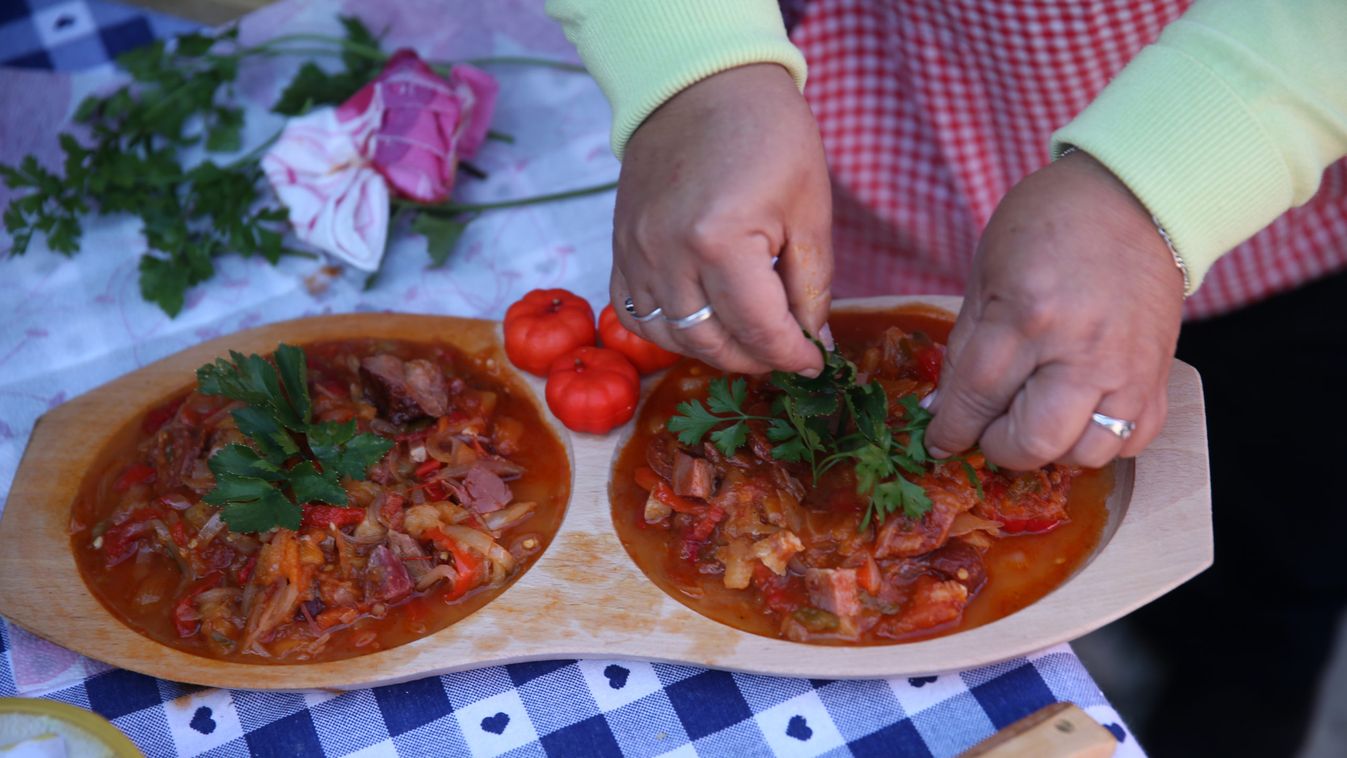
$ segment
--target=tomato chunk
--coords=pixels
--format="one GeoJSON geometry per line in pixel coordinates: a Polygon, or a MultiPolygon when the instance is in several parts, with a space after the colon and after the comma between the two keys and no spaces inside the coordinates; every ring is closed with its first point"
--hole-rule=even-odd
{"type": "Polygon", "coordinates": [[[113,489],[118,492],[125,492],[135,485],[152,481],[156,475],[156,470],[151,466],[141,463],[136,463],[127,467],[113,484],[113,489]]]}
{"type": "Polygon", "coordinates": [[[365,511],[361,509],[326,505],[307,504],[303,508],[302,529],[315,528],[327,529],[331,526],[341,527],[357,525],[363,521],[365,516],[365,511]]]}
{"type": "Polygon", "coordinates": [[[187,398],[187,396],[182,397],[159,406],[148,411],[142,421],[142,431],[148,435],[154,434],[165,424],[174,417],[187,398]]]}
{"type": "Polygon", "coordinates": [[[219,585],[222,579],[222,573],[216,572],[194,582],[181,597],[175,605],[173,613],[173,617],[175,628],[179,636],[185,638],[196,634],[200,627],[200,620],[193,608],[195,598],[202,593],[219,585]]]}

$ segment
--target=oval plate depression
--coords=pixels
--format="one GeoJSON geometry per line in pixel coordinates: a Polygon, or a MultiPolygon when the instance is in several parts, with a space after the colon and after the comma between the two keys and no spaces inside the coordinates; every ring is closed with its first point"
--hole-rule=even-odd
{"type": "MultiPolygon", "coordinates": [[[[987,664],[1079,637],[1159,597],[1211,565],[1213,553],[1205,425],[1199,377],[1193,368],[1175,360],[1169,382],[1169,416],[1161,436],[1135,461],[1117,461],[1116,484],[1099,547],[1076,574],[1041,600],[1001,620],[953,635],[907,644],[847,648],[804,645],[752,635],[712,621],[666,595],[631,562],[611,525],[608,477],[623,430],[603,436],[568,433],[551,419],[572,457],[572,497],[560,529],[549,548],[521,578],[485,607],[439,632],[398,647],[355,658],[322,663],[250,664],[211,660],[163,646],[125,626],[89,593],[76,567],[67,532],[70,510],[85,474],[111,436],[164,397],[191,385],[196,367],[228,351],[271,352],[280,341],[299,343],[365,337],[448,343],[470,353],[490,353],[507,366],[495,322],[441,317],[373,313],[310,318],[269,325],[206,342],[131,373],[57,407],[37,421],[0,522],[0,614],[35,634],[90,657],[159,678],[227,688],[289,690],[362,688],[490,665],[556,658],[625,658],[673,662],[772,675],[823,678],[867,678],[935,673],[987,664]]],[[[876,310],[923,304],[954,312],[960,298],[927,296],[839,301],[838,310],[876,310]]],[[[525,377],[538,403],[543,381],[525,377]]]]}

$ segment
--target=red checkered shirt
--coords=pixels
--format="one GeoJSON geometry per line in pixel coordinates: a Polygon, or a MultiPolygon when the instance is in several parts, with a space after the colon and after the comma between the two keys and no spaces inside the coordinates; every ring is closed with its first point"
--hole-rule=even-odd
{"type": "MultiPolygon", "coordinates": [[[[806,96],[819,122],[834,180],[836,265],[834,292],[839,296],[909,293],[962,293],[979,235],[1002,196],[1021,178],[1047,163],[1050,134],[1080,112],[1127,62],[1187,8],[1189,0],[1143,2],[1063,0],[809,0],[791,36],[811,65],[806,96]]],[[[1327,169],[1318,194],[1221,258],[1185,306],[1188,317],[1212,316],[1347,267],[1347,162],[1339,161],[1327,169]]]]}

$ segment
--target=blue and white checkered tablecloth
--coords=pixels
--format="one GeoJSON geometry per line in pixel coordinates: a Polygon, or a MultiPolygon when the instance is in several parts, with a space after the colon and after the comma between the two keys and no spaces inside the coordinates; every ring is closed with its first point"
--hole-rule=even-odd
{"type": "MultiPolygon", "coordinates": [[[[0,696],[47,697],[94,710],[118,725],[148,756],[454,756],[458,755],[667,756],[952,756],[1052,701],[1075,701],[1120,739],[1118,756],[1144,754],[1068,645],[980,669],[922,677],[853,681],[786,679],[632,661],[551,661],[487,668],[356,692],[290,694],[198,688],[115,669],[58,648],[0,620],[0,696]]],[[[134,45],[192,28],[190,23],[98,0],[0,0],[0,65],[73,71],[95,67],[134,45]]],[[[27,349],[61,333],[62,327],[30,312],[31,294],[5,300],[5,296],[57,287],[56,299],[89,289],[89,281],[118,281],[120,262],[81,257],[78,269],[50,268],[76,265],[34,251],[5,271],[19,286],[0,288],[0,310],[20,319],[9,336],[0,329],[0,352],[33,361],[27,349]]],[[[285,301],[239,298],[196,328],[195,337],[135,338],[92,371],[100,381],[177,348],[180,339],[200,339],[266,319],[284,318],[334,306],[364,308],[358,287],[343,295],[287,294],[285,301]],[[264,317],[245,310],[270,303],[264,317]]],[[[25,381],[0,380],[0,438],[18,443],[5,450],[13,466],[38,412],[88,385],[74,375],[88,373],[76,362],[73,368],[52,365],[25,381]]],[[[427,276],[421,268],[396,261],[384,277],[418,308],[415,288],[427,276]]],[[[226,262],[231,276],[257,276],[253,290],[294,286],[295,275],[226,262]]],[[[311,0],[286,0],[310,16],[336,13],[311,0]]],[[[91,309],[107,306],[104,299],[71,307],[91,309]]],[[[141,310],[138,320],[162,318],[162,314],[141,310]]],[[[73,329],[87,329],[88,322],[75,319],[73,329]]],[[[207,298],[199,308],[220,307],[207,298]]],[[[551,286],[577,286],[565,279],[551,286]]]]}
{"type": "MultiPolygon", "coordinates": [[[[960,673],[887,680],[806,680],[744,675],[691,667],[627,661],[551,661],[487,668],[355,692],[295,694],[204,689],[111,669],[44,696],[99,712],[123,730],[150,756],[497,756],[951,756],[1041,706],[1065,700],[1077,703],[1120,738],[1119,755],[1142,755],[1120,720],[1068,647],[1060,646],[1033,656],[960,673]]],[[[14,635],[27,633],[0,624],[0,697],[14,694],[13,674],[6,651],[14,635]]]]}
{"type": "Polygon", "coordinates": [[[109,2],[86,2],[82,0],[0,0],[0,66],[76,71],[101,65],[123,52],[158,38],[170,36],[196,28],[195,24],[158,13],[109,2]]]}

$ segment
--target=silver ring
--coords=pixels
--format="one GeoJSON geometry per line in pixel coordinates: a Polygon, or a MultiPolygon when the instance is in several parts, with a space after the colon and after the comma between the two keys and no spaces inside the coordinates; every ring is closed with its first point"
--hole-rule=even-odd
{"type": "Polygon", "coordinates": [[[665,320],[672,324],[674,328],[681,330],[690,328],[712,317],[714,312],[712,306],[708,304],[700,309],[689,315],[681,318],[671,319],[666,316],[665,320]]]}
{"type": "Polygon", "coordinates": [[[632,298],[627,297],[624,302],[624,309],[639,323],[644,323],[659,317],[662,313],[662,308],[657,307],[647,314],[643,315],[638,315],[632,298]]]}
{"type": "Polygon", "coordinates": [[[1094,412],[1091,417],[1092,422],[1102,427],[1122,440],[1126,440],[1133,434],[1137,424],[1133,421],[1114,417],[1098,412],[1094,412]]]}

